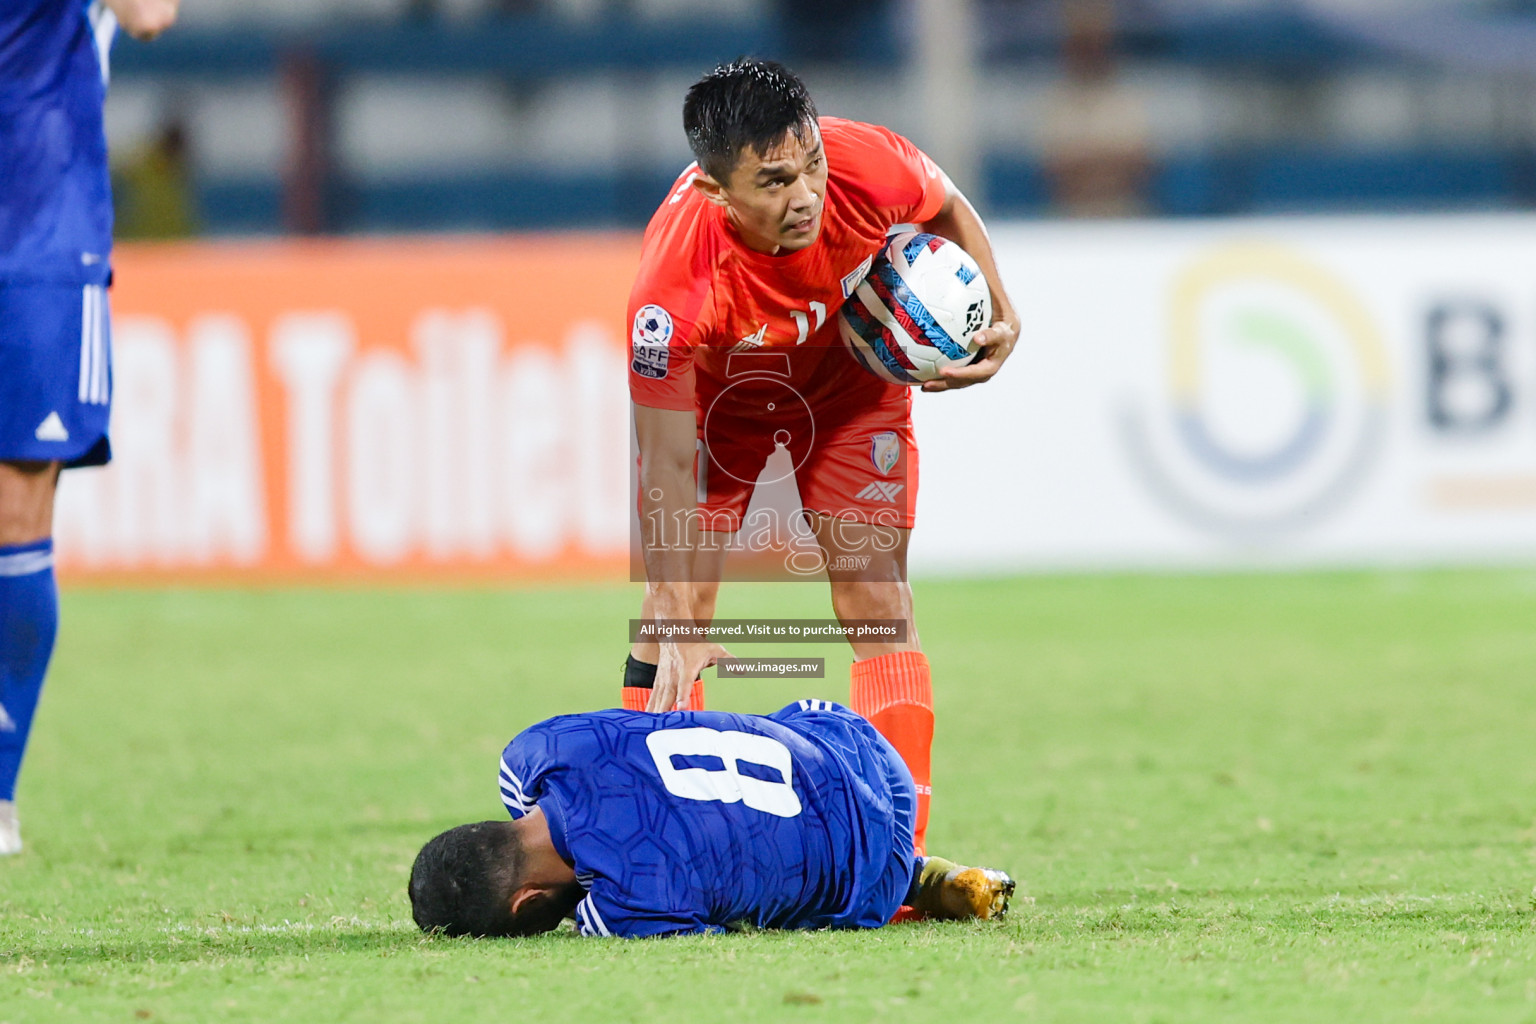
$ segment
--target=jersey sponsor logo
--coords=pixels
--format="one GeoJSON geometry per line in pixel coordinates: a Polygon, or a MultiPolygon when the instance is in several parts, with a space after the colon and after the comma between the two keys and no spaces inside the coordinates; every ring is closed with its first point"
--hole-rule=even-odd
{"type": "Polygon", "coordinates": [[[762,346],[768,325],[764,322],[755,333],[742,337],[737,344],[732,347],[730,351],[734,353],[749,351],[762,346]]]}
{"type": "Polygon", "coordinates": [[[69,440],[70,436],[57,411],[51,411],[38,426],[34,432],[35,438],[40,441],[55,442],[65,442],[69,440]]]}
{"type": "Polygon", "coordinates": [[[899,460],[901,448],[899,436],[894,432],[881,432],[871,436],[870,458],[874,466],[883,475],[887,475],[899,460]]]}
{"type": "Polygon", "coordinates": [[[841,279],[842,293],[845,299],[851,297],[858,286],[868,275],[872,265],[873,255],[867,257],[852,271],[841,279]]]}
{"type": "Polygon", "coordinates": [[[873,481],[856,495],[857,499],[895,504],[898,496],[904,488],[904,484],[885,481],[873,481]]]}
{"type": "Polygon", "coordinates": [[[633,352],[631,370],[638,375],[653,379],[661,379],[667,377],[669,360],[669,343],[674,331],[673,321],[669,313],[659,305],[649,304],[644,306],[636,313],[632,333],[632,346],[633,352]]]}

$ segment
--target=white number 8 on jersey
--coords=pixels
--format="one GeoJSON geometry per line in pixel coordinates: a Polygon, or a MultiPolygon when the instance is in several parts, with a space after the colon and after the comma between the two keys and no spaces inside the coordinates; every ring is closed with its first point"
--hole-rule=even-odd
{"type": "Polygon", "coordinates": [[[730,803],[740,802],[753,809],[780,817],[795,817],[803,808],[792,786],[792,758],[788,747],[771,737],[738,731],[722,731],[704,727],[659,730],[649,733],[646,742],[662,781],[669,793],[684,799],[730,803]],[[702,767],[676,767],[673,756],[692,758],[719,758],[724,768],[702,767]],[[741,774],[739,762],[745,762],[777,774],[780,779],[772,781],[741,774]]]}

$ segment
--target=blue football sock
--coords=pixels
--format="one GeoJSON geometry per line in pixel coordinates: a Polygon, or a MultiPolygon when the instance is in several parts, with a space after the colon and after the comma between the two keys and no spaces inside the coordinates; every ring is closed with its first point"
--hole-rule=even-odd
{"type": "Polygon", "coordinates": [[[55,640],[58,617],[58,602],[54,575],[52,540],[48,539],[18,546],[0,546],[0,800],[13,800],[18,773],[55,640]]]}

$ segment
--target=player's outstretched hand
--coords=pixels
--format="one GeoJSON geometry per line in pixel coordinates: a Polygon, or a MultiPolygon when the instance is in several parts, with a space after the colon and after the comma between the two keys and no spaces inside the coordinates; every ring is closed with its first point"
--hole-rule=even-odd
{"type": "Polygon", "coordinates": [[[974,335],[980,349],[981,358],[965,366],[948,366],[941,369],[941,379],[925,382],[922,386],[923,390],[933,392],[962,388],[987,381],[996,374],[1015,346],[1018,336],[1018,327],[1000,319],[974,335]]]}
{"type": "Polygon", "coordinates": [[[662,712],[680,709],[687,702],[693,682],[704,668],[715,663],[720,657],[730,657],[730,653],[718,644],[697,642],[691,643],[661,642],[658,667],[650,700],[646,710],[650,712],[662,712]]]}

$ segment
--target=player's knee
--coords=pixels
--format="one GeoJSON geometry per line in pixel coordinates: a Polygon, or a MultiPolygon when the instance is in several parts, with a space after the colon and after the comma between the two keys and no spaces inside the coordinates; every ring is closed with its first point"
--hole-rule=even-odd
{"type": "Polygon", "coordinates": [[[909,619],[911,611],[910,588],[904,583],[841,582],[832,584],[831,593],[834,610],[840,619],[909,619]]]}
{"type": "Polygon", "coordinates": [[[0,547],[30,543],[47,538],[52,532],[52,513],[58,466],[56,462],[0,462],[0,547]]]}

